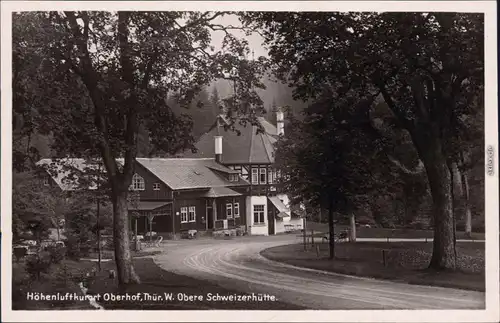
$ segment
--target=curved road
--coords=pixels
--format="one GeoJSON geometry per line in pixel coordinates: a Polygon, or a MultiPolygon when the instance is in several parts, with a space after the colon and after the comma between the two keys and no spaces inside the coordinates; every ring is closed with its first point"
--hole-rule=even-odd
{"type": "Polygon", "coordinates": [[[293,236],[275,236],[271,237],[245,237],[228,240],[193,240],[170,242],[165,243],[165,252],[155,257],[155,261],[161,268],[179,274],[210,281],[229,289],[247,293],[263,293],[274,295],[280,301],[313,309],[479,309],[485,307],[485,294],[480,292],[437,287],[412,285],[324,272],[292,266],[268,260],[258,254],[261,250],[275,246],[300,242],[300,238],[293,236]]]}

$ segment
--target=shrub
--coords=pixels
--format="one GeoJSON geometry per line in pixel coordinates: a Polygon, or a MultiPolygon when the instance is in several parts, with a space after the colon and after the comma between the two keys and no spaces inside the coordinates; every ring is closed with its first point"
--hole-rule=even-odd
{"type": "Polygon", "coordinates": [[[84,243],[80,245],[80,255],[83,257],[87,257],[89,256],[92,249],[92,246],[88,243],[84,243]]]}
{"type": "Polygon", "coordinates": [[[55,276],[58,282],[62,284],[66,285],[71,281],[74,279],[72,272],[69,269],[67,264],[65,263],[63,263],[58,269],[55,273],[55,276]]]}
{"type": "Polygon", "coordinates": [[[426,224],[421,222],[415,222],[413,225],[414,228],[418,230],[422,230],[426,228],[426,224]]]}
{"type": "Polygon", "coordinates": [[[13,248],[13,253],[15,257],[18,262],[24,257],[27,255],[28,249],[26,246],[16,246],[14,247],[13,248]]]}
{"type": "Polygon", "coordinates": [[[51,246],[46,249],[49,252],[50,256],[52,262],[56,264],[60,263],[65,257],[66,255],[66,249],[65,247],[57,246],[51,246]]]}
{"type": "Polygon", "coordinates": [[[66,246],[66,255],[70,258],[75,260],[79,260],[82,257],[80,249],[80,244],[77,237],[73,235],[71,235],[64,241],[66,246]]]}
{"type": "Polygon", "coordinates": [[[51,256],[49,252],[44,251],[32,256],[27,259],[26,264],[26,270],[32,279],[40,280],[42,273],[47,273],[50,268],[52,263],[51,260],[51,256]]]}
{"type": "Polygon", "coordinates": [[[456,230],[459,231],[465,231],[465,224],[463,223],[457,223],[456,226],[456,230]]]}

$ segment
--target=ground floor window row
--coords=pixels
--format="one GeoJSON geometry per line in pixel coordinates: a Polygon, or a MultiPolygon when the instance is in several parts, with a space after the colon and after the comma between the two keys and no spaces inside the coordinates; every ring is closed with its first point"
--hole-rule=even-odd
{"type": "Polygon", "coordinates": [[[240,217],[240,210],[239,203],[237,202],[235,203],[227,203],[226,206],[226,218],[229,219],[236,218],[240,217]]]}
{"type": "MultiPolygon", "coordinates": [[[[180,222],[185,223],[196,222],[196,206],[185,206],[180,208],[180,222]]],[[[265,224],[265,204],[257,204],[253,206],[253,222],[256,224],[265,224]]],[[[239,201],[234,203],[226,203],[226,218],[229,219],[240,218],[240,205],[239,201]]],[[[158,216],[170,216],[171,214],[170,210],[166,209],[151,212],[151,215],[158,216]]]]}
{"type": "Polygon", "coordinates": [[[254,205],[253,208],[253,213],[254,223],[257,224],[264,224],[265,222],[265,214],[264,209],[265,211],[265,206],[263,205],[254,205]]]}
{"type": "Polygon", "coordinates": [[[194,206],[190,206],[186,207],[181,207],[180,212],[181,219],[181,223],[196,222],[196,207],[194,206]]]}

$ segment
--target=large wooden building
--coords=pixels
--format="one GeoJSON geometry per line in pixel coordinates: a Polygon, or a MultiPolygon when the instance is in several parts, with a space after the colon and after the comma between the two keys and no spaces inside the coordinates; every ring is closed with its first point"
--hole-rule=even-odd
{"type": "MultiPolygon", "coordinates": [[[[248,182],[240,177],[237,172],[216,162],[214,158],[137,158],[129,194],[130,198],[129,210],[131,230],[143,234],[151,230],[169,238],[177,238],[184,233],[194,230],[198,232],[209,232],[219,230],[245,230],[246,216],[245,198],[248,193],[249,187],[248,182]]],[[[75,158],[55,161],[48,159],[41,160],[37,165],[48,166],[48,175],[42,179],[48,185],[57,185],[62,191],[75,192],[85,189],[96,190],[95,185],[82,187],[79,183],[85,175],[85,170],[96,165],[82,159],[75,158]]]]}
{"type": "Polygon", "coordinates": [[[238,176],[237,172],[216,162],[214,158],[137,158],[131,190],[136,193],[137,198],[130,203],[129,212],[137,223],[139,232],[146,232],[149,228],[149,219],[152,219],[152,230],[167,236],[178,236],[193,229],[199,232],[210,232],[220,230],[227,230],[244,229],[246,218],[245,198],[248,193],[248,182],[238,176]]]}

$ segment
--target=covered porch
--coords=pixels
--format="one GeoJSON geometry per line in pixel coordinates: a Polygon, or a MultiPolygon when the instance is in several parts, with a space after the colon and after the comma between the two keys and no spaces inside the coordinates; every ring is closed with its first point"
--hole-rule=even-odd
{"type": "Polygon", "coordinates": [[[244,199],[240,198],[244,195],[228,187],[213,187],[202,196],[204,197],[206,202],[206,211],[205,228],[207,231],[228,230],[238,228],[246,222],[243,219],[245,206],[244,205],[244,199]]]}
{"type": "Polygon", "coordinates": [[[303,225],[302,217],[305,216],[304,212],[297,206],[291,205],[287,206],[283,200],[281,200],[279,196],[268,196],[268,223],[269,235],[274,234],[297,231],[302,229],[303,225]]]}
{"type": "Polygon", "coordinates": [[[136,235],[149,236],[151,231],[157,233],[171,232],[173,227],[172,206],[172,201],[140,201],[129,205],[130,225],[130,229],[136,235]]]}

